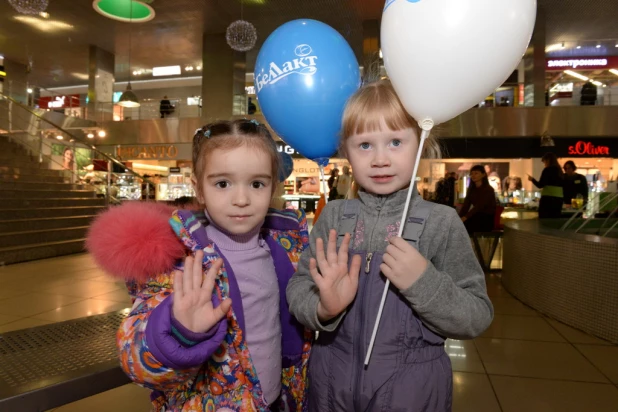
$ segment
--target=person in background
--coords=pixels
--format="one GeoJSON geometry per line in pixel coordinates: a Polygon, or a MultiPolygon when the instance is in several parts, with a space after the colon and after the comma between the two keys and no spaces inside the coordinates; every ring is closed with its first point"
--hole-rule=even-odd
{"type": "Polygon", "coordinates": [[[335,168],[331,171],[331,173],[330,177],[327,182],[329,190],[329,194],[328,199],[329,201],[337,199],[338,195],[337,184],[338,183],[339,169],[335,168]]]}
{"type": "Polygon", "coordinates": [[[170,101],[167,96],[164,96],[163,100],[160,101],[160,110],[161,118],[165,118],[167,116],[172,113],[172,106],[170,101]]]}
{"type": "Polygon", "coordinates": [[[469,235],[471,235],[476,232],[491,232],[494,227],[496,201],[494,189],[490,186],[486,170],[482,165],[477,165],[472,167],[470,174],[471,182],[463,205],[459,215],[469,235]]]}
{"type": "Polygon", "coordinates": [[[69,147],[65,147],[63,154],[63,169],[68,170],[74,170],[75,160],[75,158],[73,150],[69,147]]]}
{"type": "Polygon", "coordinates": [[[345,199],[351,186],[352,182],[352,177],[349,166],[343,166],[342,173],[338,178],[337,184],[336,186],[338,195],[337,199],[345,199]]]}
{"type": "Polygon", "coordinates": [[[564,180],[564,190],[563,188],[564,195],[563,202],[570,205],[572,200],[578,196],[576,195],[581,195],[584,201],[584,205],[588,200],[588,185],[586,176],[576,173],[577,167],[573,161],[566,161],[563,167],[565,173],[564,180]]]}
{"type": "Polygon", "coordinates": [[[536,187],[542,189],[538,212],[540,219],[551,218],[559,218],[561,215],[564,195],[563,191],[564,183],[564,174],[558,160],[557,156],[553,153],[546,153],[542,158],[545,167],[539,181],[528,175],[528,180],[532,182],[536,187]]]}

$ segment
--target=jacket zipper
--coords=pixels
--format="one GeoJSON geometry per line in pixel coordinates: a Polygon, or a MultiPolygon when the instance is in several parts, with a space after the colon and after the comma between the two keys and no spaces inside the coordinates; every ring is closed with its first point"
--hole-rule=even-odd
{"type": "Polygon", "coordinates": [[[366,260],[365,273],[368,274],[369,274],[370,270],[371,262],[373,256],[373,252],[369,252],[366,256],[366,260]]]}
{"type": "MultiPolygon", "coordinates": [[[[356,354],[356,359],[354,363],[354,371],[356,378],[356,382],[353,391],[353,403],[356,410],[360,410],[360,393],[362,389],[362,375],[364,367],[365,346],[364,341],[364,326],[365,316],[364,303],[366,294],[368,289],[367,284],[370,280],[369,276],[363,277],[364,287],[359,304],[360,319],[359,336],[356,354]],[[358,368],[362,368],[359,372],[358,368]]],[[[365,273],[369,275],[371,268],[371,264],[373,256],[373,252],[368,252],[366,256],[365,273]]],[[[374,225],[371,235],[368,239],[368,245],[370,245],[372,240],[375,229],[374,225]]],[[[377,222],[381,216],[382,205],[377,207],[378,213],[377,222]]]]}

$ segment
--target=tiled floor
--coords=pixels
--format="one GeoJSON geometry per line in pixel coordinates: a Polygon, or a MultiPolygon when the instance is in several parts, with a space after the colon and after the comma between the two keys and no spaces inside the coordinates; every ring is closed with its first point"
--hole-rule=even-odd
{"type": "MultiPolygon", "coordinates": [[[[487,278],[488,293],[494,303],[496,315],[493,324],[482,336],[472,341],[448,340],[446,347],[452,361],[454,373],[454,412],[618,412],[618,347],[545,317],[513,298],[501,285],[499,276],[493,275],[487,278]]],[[[129,300],[123,284],[106,277],[96,266],[88,255],[78,255],[4,267],[0,267],[0,333],[60,321],[122,309],[129,306],[129,300]]],[[[56,412],[149,411],[148,391],[134,385],[128,385],[55,409],[56,412]]]]}

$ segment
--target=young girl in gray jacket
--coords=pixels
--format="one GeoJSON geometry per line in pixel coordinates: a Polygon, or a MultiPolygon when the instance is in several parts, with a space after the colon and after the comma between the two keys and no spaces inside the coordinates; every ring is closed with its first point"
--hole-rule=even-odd
{"type": "MultiPolygon", "coordinates": [[[[312,351],[309,367],[309,411],[406,411],[443,412],[452,410],[452,371],[449,358],[444,349],[444,339],[471,339],[482,333],[492,322],[493,308],[487,295],[484,274],[474,255],[464,226],[453,208],[424,202],[415,190],[403,236],[397,236],[418,149],[420,132],[416,122],[406,111],[388,80],[363,86],[348,102],[343,119],[341,151],[350,162],[358,191],[355,199],[329,202],[310,236],[310,248],[303,252],[297,271],[288,284],[287,297],[291,313],[306,326],[320,332],[312,351]],[[370,362],[366,367],[364,362],[386,279],[391,282],[370,362]]],[[[436,151],[436,143],[428,139],[426,152],[436,151]]]]}

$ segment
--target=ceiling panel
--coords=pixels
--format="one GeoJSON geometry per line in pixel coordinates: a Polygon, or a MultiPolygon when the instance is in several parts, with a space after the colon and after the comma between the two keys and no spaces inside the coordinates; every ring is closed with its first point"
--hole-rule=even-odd
{"type": "MultiPolygon", "coordinates": [[[[131,35],[131,69],[178,64],[198,64],[201,60],[202,32],[221,33],[233,21],[241,17],[240,0],[155,0],[152,5],[156,12],[155,20],[133,25],[108,19],[93,11],[91,0],[51,0],[49,8],[50,20],[63,22],[72,26],[67,28],[50,27],[49,22],[40,21],[35,27],[14,19],[18,15],[5,0],[0,0],[0,52],[8,58],[25,64],[32,57],[34,68],[30,81],[47,87],[81,84],[85,81],[77,76],[87,74],[88,46],[92,44],[116,54],[116,77],[119,82],[128,78],[129,33],[131,35]]],[[[255,24],[259,36],[257,48],[247,54],[248,67],[253,67],[259,46],[276,27],[290,20],[298,18],[313,18],[331,25],[346,38],[359,57],[362,50],[362,21],[380,18],[383,0],[245,0],[242,12],[244,18],[255,24]]],[[[607,45],[606,53],[618,54],[618,50],[610,47],[612,41],[618,41],[618,0],[539,0],[540,5],[545,9],[547,26],[547,44],[586,40],[593,42],[605,38],[607,45]]],[[[500,21],[489,23],[499,31],[500,21]]]]}

